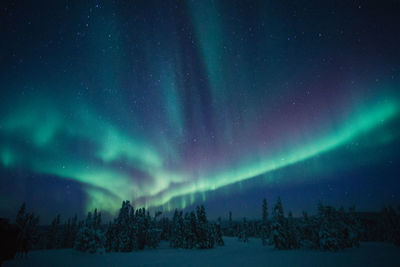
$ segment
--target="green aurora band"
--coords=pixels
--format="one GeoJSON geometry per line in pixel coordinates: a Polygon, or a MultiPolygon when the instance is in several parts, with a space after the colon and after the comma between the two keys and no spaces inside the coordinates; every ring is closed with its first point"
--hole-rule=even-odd
{"type": "MultiPolygon", "coordinates": [[[[196,178],[189,177],[187,173],[168,170],[163,168],[163,159],[148,143],[127,137],[112,125],[98,120],[88,112],[84,112],[85,116],[81,115],[77,121],[61,122],[61,114],[55,109],[45,105],[43,101],[39,102],[30,109],[22,108],[12,116],[1,122],[3,131],[13,136],[20,136],[27,140],[31,140],[34,152],[30,155],[3,143],[0,147],[2,164],[6,169],[22,165],[37,173],[49,174],[78,181],[84,184],[90,201],[86,204],[87,210],[96,207],[112,212],[118,209],[122,200],[131,199],[139,205],[150,207],[160,206],[168,210],[175,207],[169,203],[172,198],[182,197],[180,208],[184,208],[188,204],[194,203],[196,194],[200,193],[205,201],[205,193],[231,184],[247,180],[290,165],[298,163],[316,156],[336,149],[362,136],[382,127],[398,116],[400,108],[397,100],[393,99],[376,105],[358,113],[354,113],[333,132],[322,136],[316,137],[310,142],[306,141],[295,148],[289,148],[285,151],[259,157],[255,159],[243,159],[241,163],[231,167],[226,171],[209,171],[196,178]],[[93,156],[96,160],[90,163],[81,158],[74,157],[70,154],[60,155],[59,148],[55,149],[57,135],[61,134],[72,138],[76,136],[94,142],[96,149],[93,156]],[[129,172],[124,169],[117,168],[111,164],[122,157],[133,166],[138,167],[150,177],[151,182],[139,184],[129,172]],[[53,111],[51,116],[45,120],[41,119],[49,110],[53,111]],[[187,194],[189,201],[185,200],[187,194]],[[174,187],[169,186],[174,182],[174,187]]],[[[276,181],[266,179],[264,183],[272,183],[276,181]]]]}
{"type": "MultiPolygon", "coordinates": [[[[303,144],[296,149],[288,150],[287,152],[270,157],[266,157],[256,161],[241,165],[235,168],[230,167],[229,171],[209,175],[198,179],[198,181],[181,187],[175,190],[169,190],[160,197],[152,199],[147,204],[154,206],[162,205],[171,200],[172,198],[200,192],[206,192],[210,190],[215,190],[222,187],[256,177],[267,173],[311,158],[338,148],[356,139],[362,135],[379,128],[392,119],[398,116],[399,108],[398,102],[387,102],[362,113],[354,115],[332,134],[315,138],[313,142],[303,144]]],[[[266,183],[275,181],[270,181],[266,180],[266,183]]],[[[181,205],[182,209],[186,205],[181,205]]],[[[193,203],[193,195],[191,198],[193,203]]]]}

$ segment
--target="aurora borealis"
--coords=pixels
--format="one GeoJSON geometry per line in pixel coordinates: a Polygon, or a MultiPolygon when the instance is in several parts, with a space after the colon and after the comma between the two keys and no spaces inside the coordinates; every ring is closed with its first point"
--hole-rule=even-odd
{"type": "Polygon", "coordinates": [[[215,213],[239,209],[228,204],[244,207],[249,214],[257,216],[262,194],[274,197],[280,195],[298,213],[320,199],[336,205],[357,205],[364,209],[375,209],[388,202],[399,203],[399,151],[400,88],[398,7],[393,0],[381,3],[367,2],[320,3],[316,1],[297,1],[291,4],[271,1],[42,1],[31,3],[2,2],[0,11],[2,35],[1,55],[0,130],[0,212],[7,216],[23,201],[30,201],[35,209],[45,217],[55,211],[87,210],[96,207],[113,214],[126,198],[137,205],[167,211],[204,202],[215,213]]]}

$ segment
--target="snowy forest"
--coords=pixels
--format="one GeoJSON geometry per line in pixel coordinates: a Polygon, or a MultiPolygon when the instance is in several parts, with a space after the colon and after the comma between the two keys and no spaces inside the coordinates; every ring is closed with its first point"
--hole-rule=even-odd
{"type": "Polygon", "coordinates": [[[342,207],[338,209],[318,203],[317,214],[311,216],[304,212],[301,217],[294,217],[290,211],[286,216],[280,197],[275,204],[270,212],[265,198],[260,209],[260,220],[249,220],[245,218],[234,220],[231,211],[226,219],[209,220],[204,205],[198,206],[191,212],[175,210],[172,217],[164,216],[159,211],[152,215],[146,208],[135,209],[129,201],[124,201],[117,217],[107,223],[103,223],[101,213],[97,209],[88,213],[85,219],[79,221],[77,216],[62,221],[61,216],[57,215],[49,226],[39,226],[39,217],[32,213],[28,212],[25,203],[21,206],[14,222],[10,223],[6,219],[1,220],[2,260],[10,259],[14,257],[26,257],[29,250],[73,248],[79,251],[87,253],[129,252],[147,248],[156,249],[161,241],[168,241],[170,248],[195,249],[211,249],[217,246],[224,246],[224,237],[235,237],[242,242],[249,242],[249,237],[258,238],[264,246],[272,246],[279,250],[289,250],[302,248],[329,251],[336,251],[359,246],[361,241],[371,241],[390,242],[400,247],[400,206],[396,210],[390,206],[386,207],[379,213],[361,213],[352,208],[346,210],[342,207]]]}

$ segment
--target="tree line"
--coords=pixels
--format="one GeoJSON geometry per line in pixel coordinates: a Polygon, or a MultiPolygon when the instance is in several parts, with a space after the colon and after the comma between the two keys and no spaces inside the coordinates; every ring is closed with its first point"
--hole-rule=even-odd
{"type": "Polygon", "coordinates": [[[323,205],[320,201],[317,206],[317,214],[310,216],[304,211],[300,217],[294,218],[290,211],[285,215],[281,199],[279,197],[272,209],[272,213],[270,217],[268,210],[267,200],[263,199],[261,211],[261,219],[257,220],[249,221],[244,218],[240,221],[232,221],[232,213],[229,212],[228,220],[223,229],[224,236],[234,236],[244,242],[248,242],[249,237],[259,237],[263,245],[271,245],[278,249],[294,249],[303,248],[336,251],[353,247],[359,247],[360,242],[366,242],[370,241],[379,242],[390,242],[400,247],[400,206],[395,210],[392,206],[384,207],[380,213],[363,213],[357,212],[353,206],[346,211],[342,206],[338,209],[328,205],[323,205]]]}
{"type": "Polygon", "coordinates": [[[161,217],[162,213],[157,211],[153,216],[144,208],[135,209],[129,201],[123,201],[122,206],[116,218],[107,224],[103,224],[101,213],[96,209],[88,214],[84,220],[78,220],[77,216],[67,219],[62,225],[60,215],[56,216],[49,227],[45,229],[38,227],[39,217],[27,211],[25,203],[19,210],[14,224],[9,224],[4,219],[0,221],[1,231],[6,238],[2,241],[2,260],[15,252],[24,257],[31,248],[42,249],[75,248],[77,250],[90,253],[119,252],[127,252],[149,248],[156,248],[162,240],[169,242],[170,247],[174,248],[195,249],[207,249],[224,245],[223,236],[237,237],[240,241],[249,242],[249,237],[259,238],[263,245],[271,245],[278,249],[289,249],[306,248],[335,251],[352,247],[358,247],[361,241],[378,241],[391,242],[400,247],[400,207],[396,210],[390,206],[386,207],[379,213],[362,214],[356,212],[354,208],[346,210],[342,207],[338,209],[318,203],[317,214],[310,216],[304,212],[301,217],[294,218],[290,211],[285,215],[281,199],[278,198],[269,215],[267,200],[263,200],[261,207],[261,215],[259,220],[248,220],[244,217],[240,220],[233,220],[231,211],[227,220],[222,221],[221,217],[214,221],[208,220],[205,208],[202,204],[189,212],[175,210],[171,219],[167,217],[161,217]]]}

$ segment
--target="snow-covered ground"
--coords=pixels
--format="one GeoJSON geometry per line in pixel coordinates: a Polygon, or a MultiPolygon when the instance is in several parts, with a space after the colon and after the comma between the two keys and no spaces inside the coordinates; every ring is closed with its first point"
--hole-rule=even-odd
{"type": "Polygon", "coordinates": [[[33,251],[29,254],[27,259],[18,259],[4,262],[4,266],[49,266],[53,267],[74,266],[186,266],[308,266],[400,266],[400,249],[391,244],[383,243],[362,243],[360,248],[349,249],[339,252],[328,252],[309,250],[298,250],[282,251],[276,250],[272,247],[263,247],[259,239],[250,239],[248,244],[240,242],[235,238],[224,237],[225,246],[209,250],[195,250],[173,249],[169,248],[166,242],[161,243],[159,248],[152,250],[136,251],[129,253],[107,253],[103,255],[94,255],[82,253],[72,249],[50,250],[33,251]]]}

